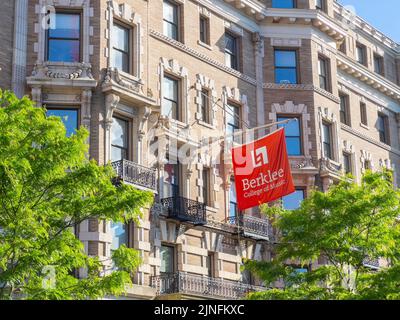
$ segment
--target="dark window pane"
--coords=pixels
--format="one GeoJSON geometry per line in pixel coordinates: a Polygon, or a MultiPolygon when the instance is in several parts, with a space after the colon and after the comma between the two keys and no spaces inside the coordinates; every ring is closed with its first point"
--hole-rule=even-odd
{"type": "Polygon", "coordinates": [[[80,58],[80,44],[79,40],[60,40],[54,39],[49,41],[48,61],[61,62],[79,62],[80,58]]]}
{"type": "Polygon", "coordinates": [[[47,110],[47,116],[55,116],[60,117],[66,128],[66,133],[68,137],[75,133],[75,132],[78,128],[78,110],[73,110],[53,109],[49,109],[51,110],[47,110]]]}
{"type": "Polygon", "coordinates": [[[293,193],[286,196],[282,198],[283,202],[283,208],[287,210],[294,210],[299,208],[301,203],[304,199],[304,190],[297,189],[294,193],[293,193]]]}
{"type": "Polygon", "coordinates": [[[178,120],[179,115],[178,110],[178,80],[173,79],[169,77],[165,76],[164,78],[163,85],[163,94],[164,96],[162,108],[162,114],[172,118],[178,120]]]}
{"type": "Polygon", "coordinates": [[[347,175],[348,174],[352,172],[351,167],[351,156],[349,154],[345,153],[343,153],[343,161],[344,171],[347,175]]]}

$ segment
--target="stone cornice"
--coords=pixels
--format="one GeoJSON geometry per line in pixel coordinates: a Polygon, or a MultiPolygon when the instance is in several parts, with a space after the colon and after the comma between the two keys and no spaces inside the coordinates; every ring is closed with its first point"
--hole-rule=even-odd
{"type": "Polygon", "coordinates": [[[282,84],[268,83],[264,83],[263,86],[264,89],[288,90],[300,90],[313,91],[320,94],[333,101],[337,103],[341,102],[340,101],[338,97],[331,93],[311,84],[282,84]]]}
{"type": "Polygon", "coordinates": [[[364,20],[360,17],[352,14],[347,11],[344,7],[335,1],[334,4],[334,9],[335,13],[346,19],[346,16],[351,16],[351,20],[350,23],[357,27],[358,31],[364,32],[377,41],[390,49],[395,53],[400,54],[400,45],[390,38],[375,28],[370,24],[364,20]]]}
{"type": "Polygon", "coordinates": [[[341,125],[341,129],[350,133],[373,144],[383,149],[393,153],[399,156],[400,156],[400,150],[392,148],[392,147],[374,139],[350,127],[346,125],[342,124],[341,125]]]}
{"type": "Polygon", "coordinates": [[[337,62],[338,68],[351,75],[363,82],[369,85],[375,89],[385,94],[395,100],[400,101],[400,87],[381,76],[377,74],[372,72],[365,67],[352,60],[343,54],[338,51],[337,58],[337,62]]]}
{"type": "Polygon", "coordinates": [[[232,75],[255,86],[257,85],[257,81],[255,79],[248,76],[240,72],[230,68],[219,62],[193,49],[178,41],[172,39],[155,30],[150,30],[150,35],[155,38],[172,46],[198,59],[232,75]]]}

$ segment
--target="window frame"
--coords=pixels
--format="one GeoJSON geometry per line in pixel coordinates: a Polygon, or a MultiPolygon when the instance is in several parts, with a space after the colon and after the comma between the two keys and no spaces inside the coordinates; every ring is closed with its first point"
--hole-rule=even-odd
{"type": "Polygon", "coordinates": [[[323,157],[331,160],[334,161],[334,152],[332,142],[333,144],[333,133],[332,135],[333,124],[323,120],[322,123],[322,151],[323,157]],[[324,130],[324,126],[328,127],[329,131],[329,143],[326,143],[324,140],[325,134],[324,130]],[[325,152],[325,146],[328,145],[329,145],[329,155],[326,155],[325,152]]]}
{"type": "Polygon", "coordinates": [[[350,112],[349,104],[350,98],[348,94],[342,93],[340,91],[339,96],[340,101],[339,106],[339,112],[340,116],[339,119],[341,123],[347,125],[347,126],[351,126],[350,112]],[[342,103],[343,101],[344,103],[344,104],[342,103]],[[342,108],[343,106],[344,108],[344,109],[342,108]]]}
{"type": "MultiPolygon", "coordinates": [[[[290,155],[288,151],[288,156],[291,157],[296,157],[303,156],[304,154],[304,145],[303,138],[302,121],[302,117],[301,115],[297,115],[281,113],[277,113],[276,116],[276,120],[277,122],[282,121],[289,118],[292,119],[296,118],[299,128],[299,134],[298,139],[299,137],[300,150],[300,154],[296,155],[290,155]]],[[[287,136],[285,130],[285,139],[286,137],[293,138],[297,138],[297,136],[287,136]]]]}
{"type": "Polygon", "coordinates": [[[210,18],[202,14],[200,14],[199,17],[199,41],[204,44],[209,45],[210,45],[210,18]],[[202,35],[204,35],[204,39],[205,41],[202,40],[202,35]],[[202,27],[205,27],[205,30],[202,31],[202,27]]]}
{"type": "Polygon", "coordinates": [[[384,57],[375,53],[373,55],[374,68],[374,72],[379,75],[384,76],[384,57]],[[378,72],[376,69],[377,63],[378,61],[378,65],[379,69],[378,72]]]}
{"type": "Polygon", "coordinates": [[[277,84],[282,84],[281,82],[277,82],[276,71],[278,69],[282,69],[286,70],[295,69],[296,80],[295,83],[289,83],[292,84],[299,84],[301,83],[299,71],[299,50],[297,49],[281,47],[274,47],[274,51],[273,49],[274,55],[274,83],[277,84]],[[296,66],[294,67],[277,67],[276,60],[276,52],[279,51],[294,52],[295,54],[295,60],[296,66]]]}
{"type": "Polygon", "coordinates": [[[201,102],[200,106],[201,110],[201,121],[207,124],[211,124],[210,118],[210,89],[206,88],[207,87],[202,87],[201,92],[201,102]]]}
{"type": "Polygon", "coordinates": [[[171,0],[163,0],[163,11],[164,9],[164,5],[167,3],[176,8],[176,23],[172,21],[166,20],[166,19],[163,12],[162,18],[163,22],[163,34],[168,37],[174,40],[181,42],[181,29],[180,31],[181,23],[181,4],[171,0]],[[166,30],[164,28],[164,22],[170,25],[172,25],[176,27],[176,38],[170,37],[170,36],[166,34],[166,30]]]}
{"type": "MultiPolygon", "coordinates": [[[[113,31],[114,33],[114,29],[115,25],[116,25],[128,31],[128,52],[125,52],[119,49],[118,49],[112,45],[112,56],[111,61],[113,61],[113,57],[114,51],[115,50],[124,54],[127,54],[128,58],[127,60],[128,62],[128,71],[127,71],[120,69],[119,70],[129,74],[133,74],[134,73],[132,60],[133,56],[133,45],[134,41],[133,36],[133,27],[119,20],[120,19],[113,18],[113,31]]],[[[113,67],[115,67],[114,64],[113,67]]]]}
{"type": "MultiPolygon", "coordinates": [[[[126,152],[127,158],[121,160],[132,160],[132,141],[131,136],[132,124],[132,120],[119,114],[113,114],[113,120],[114,122],[114,118],[125,122],[127,126],[127,145],[126,152]]],[[[113,133],[112,131],[112,127],[111,125],[110,134],[110,159],[112,154],[112,149],[115,148],[124,149],[112,144],[112,137],[113,133]]]]}
{"type": "MultiPolygon", "coordinates": [[[[226,122],[226,133],[230,134],[234,134],[236,130],[240,130],[242,127],[242,105],[232,101],[228,100],[226,104],[226,108],[232,107],[236,110],[238,110],[238,111],[237,115],[236,113],[231,114],[230,112],[231,110],[230,109],[226,110],[225,108],[225,112],[230,114],[229,115],[234,119],[234,122],[236,118],[238,121],[238,125],[233,124],[227,121],[226,122]],[[228,132],[228,128],[233,128],[233,130],[228,132]]],[[[233,142],[235,137],[232,137],[233,142]]]]}
{"type": "MultiPolygon", "coordinates": [[[[46,106],[46,111],[52,110],[71,111],[76,111],[77,113],[77,126],[76,130],[79,130],[81,126],[81,108],[77,106],[71,106],[65,107],[54,105],[48,105],[50,106],[46,106]]],[[[47,116],[47,111],[46,113],[46,118],[47,116]]]]}
{"type": "Polygon", "coordinates": [[[360,120],[362,125],[367,126],[368,126],[367,106],[368,105],[364,102],[360,101],[360,120]]]}
{"type": "Polygon", "coordinates": [[[365,45],[360,43],[361,42],[357,42],[356,45],[356,61],[362,65],[365,66],[367,66],[366,46],[365,45]],[[361,50],[362,54],[361,57],[359,54],[359,50],[361,50]],[[360,56],[361,58],[362,56],[362,61],[360,61],[360,56]]]}
{"type": "Polygon", "coordinates": [[[390,145],[390,141],[389,124],[389,116],[381,112],[378,112],[377,127],[379,135],[379,141],[387,145],[390,145]],[[381,130],[380,125],[380,121],[381,117],[383,121],[383,131],[381,130]],[[382,140],[382,136],[383,134],[383,138],[382,140]]]}
{"type": "Polygon", "coordinates": [[[176,261],[177,263],[176,254],[177,254],[176,250],[176,246],[170,244],[162,243],[160,247],[160,274],[168,274],[175,273],[177,268],[176,267],[176,261]],[[172,256],[171,254],[172,260],[172,272],[162,272],[161,269],[161,265],[162,261],[161,252],[162,247],[167,247],[171,249],[172,249],[172,256]]]}
{"type": "Polygon", "coordinates": [[[318,55],[318,69],[319,83],[319,87],[323,90],[328,91],[326,92],[331,92],[331,87],[330,82],[331,84],[330,77],[330,59],[324,56],[320,55],[318,55]],[[322,69],[321,66],[323,66],[325,74],[321,74],[320,70],[322,69]],[[321,80],[323,81],[324,87],[322,87],[322,83],[321,80]],[[322,65],[319,64],[323,63],[322,64],[322,65]]]}
{"type": "Polygon", "coordinates": [[[164,100],[165,99],[171,102],[176,103],[176,118],[172,117],[172,114],[167,116],[176,121],[182,122],[182,112],[181,107],[182,99],[181,95],[182,91],[181,85],[182,87],[182,79],[172,74],[165,72],[164,73],[162,79],[163,81],[162,86],[164,87],[164,82],[166,77],[167,78],[176,82],[177,86],[176,87],[177,93],[176,91],[177,101],[175,102],[165,97],[165,92],[163,87],[162,98],[162,104],[164,100]]]}
{"type": "MultiPolygon", "coordinates": [[[[62,61],[60,62],[67,63],[78,63],[82,61],[83,53],[83,47],[82,43],[83,37],[83,14],[82,10],[78,9],[64,9],[60,8],[62,9],[56,9],[55,16],[57,16],[57,14],[78,15],[79,15],[79,29],[80,27],[78,40],[79,42],[79,57],[78,61],[62,61]]],[[[60,61],[55,61],[49,60],[50,41],[51,39],[58,40],[64,40],[75,41],[78,39],[70,38],[50,38],[50,29],[45,30],[45,61],[52,62],[58,62],[60,61]]]]}
{"type": "MultiPolygon", "coordinates": [[[[224,49],[225,65],[228,67],[237,71],[240,71],[241,66],[240,59],[240,45],[241,47],[240,40],[240,36],[232,32],[227,29],[225,29],[224,38],[225,43],[224,44],[224,49]],[[234,41],[235,47],[233,52],[227,49],[226,42],[226,37],[230,37],[235,40],[234,41]],[[234,58],[234,65],[227,65],[226,60],[226,55],[228,55],[234,58]]],[[[232,61],[232,60],[233,59],[229,60],[232,61]]]]}
{"type": "Polygon", "coordinates": [[[343,159],[343,170],[345,174],[353,174],[352,158],[352,154],[348,152],[344,151],[343,151],[342,155],[343,159]],[[345,159],[348,159],[348,171],[346,171],[346,167],[345,163],[346,163],[345,159]]]}

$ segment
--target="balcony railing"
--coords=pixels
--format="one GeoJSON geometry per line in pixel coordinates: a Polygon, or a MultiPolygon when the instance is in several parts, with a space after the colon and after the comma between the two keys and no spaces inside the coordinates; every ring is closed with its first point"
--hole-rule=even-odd
{"type": "Polygon", "coordinates": [[[270,224],[268,220],[252,216],[246,215],[239,215],[235,217],[228,217],[228,223],[239,226],[243,235],[254,238],[259,239],[271,240],[272,233],[270,224]]]}
{"type": "Polygon", "coordinates": [[[118,178],[125,182],[130,183],[139,187],[152,190],[152,191],[156,192],[157,188],[156,180],[156,170],[154,169],[145,167],[128,160],[122,160],[114,162],[111,164],[117,174],[118,178]]]}
{"type": "Polygon", "coordinates": [[[202,225],[206,224],[206,209],[205,204],[201,203],[197,201],[178,196],[179,197],[175,197],[165,198],[161,200],[161,203],[166,210],[168,217],[174,219],[185,222],[190,222],[196,225],[202,225]]]}
{"type": "Polygon", "coordinates": [[[240,299],[245,297],[247,293],[266,290],[266,288],[249,285],[238,281],[232,281],[198,275],[188,274],[180,272],[170,274],[166,274],[158,276],[153,276],[151,279],[151,286],[157,290],[157,295],[172,294],[180,293],[183,294],[203,296],[206,298],[227,299],[240,299]]]}

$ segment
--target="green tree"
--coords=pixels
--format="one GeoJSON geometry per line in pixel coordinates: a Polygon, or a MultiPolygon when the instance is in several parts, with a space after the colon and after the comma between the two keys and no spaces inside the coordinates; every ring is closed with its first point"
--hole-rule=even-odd
{"type": "Polygon", "coordinates": [[[303,201],[299,209],[291,211],[284,210],[279,207],[262,206],[262,211],[272,219],[274,226],[283,233],[276,243],[276,254],[270,262],[247,261],[244,267],[260,276],[272,289],[263,292],[250,294],[248,299],[400,299],[400,227],[399,223],[400,193],[393,186],[392,171],[385,170],[381,172],[367,172],[359,185],[351,179],[345,179],[327,192],[313,191],[310,197],[303,201]],[[366,259],[380,259],[385,262],[385,266],[378,270],[373,270],[365,265],[366,259]],[[295,266],[307,266],[310,270],[306,273],[296,272],[295,266]],[[316,267],[315,262],[323,258],[327,263],[316,267]],[[283,286],[272,288],[279,280],[283,286]]]}
{"type": "Polygon", "coordinates": [[[111,182],[115,174],[111,166],[100,166],[94,161],[88,160],[87,130],[83,128],[70,137],[66,137],[66,129],[58,117],[46,117],[45,109],[35,107],[28,98],[18,99],[13,93],[0,90],[0,298],[7,299],[17,296],[28,299],[97,299],[109,294],[122,295],[127,285],[131,285],[131,275],[141,262],[137,252],[124,246],[113,252],[113,263],[117,270],[106,276],[101,276],[102,265],[98,258],[88,256],[84,251],[83,245],[74,234],[74,227],[88,219],[100,219],[124,222],[137,221],[141,215],[141,208],[151,205],[153,195],[124,184],[116,186],[111,182]],[[81,268],[87,271],[87,278],[77,279],[73,272],[81,268]]]}

